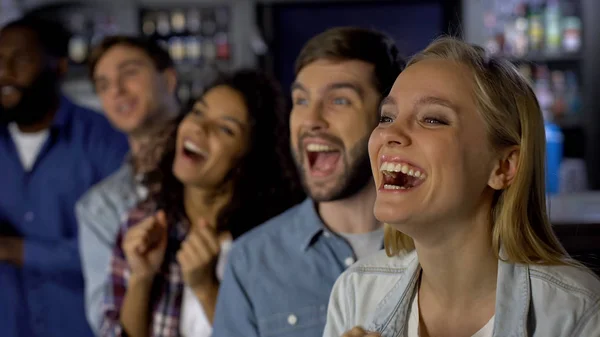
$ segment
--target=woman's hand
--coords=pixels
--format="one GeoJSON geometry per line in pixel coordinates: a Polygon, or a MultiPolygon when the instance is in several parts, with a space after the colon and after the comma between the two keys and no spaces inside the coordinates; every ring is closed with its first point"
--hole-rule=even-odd
{"type": "Polygon", "coordinates": [[[381,335],[377,332],[368,332],[363,329],[364,328],[358,327],[356,327],[351,330],[344,333],[342,337],[381,337],[381,335]]]}
{"type": "Polygon", "coordinates": [[[154,277],[159,270],[164,260],[168,239],[166,217],[165,213],[161,210],[130,228],[125,235],[122,246],[126,258],[131,270],[131,277],[140,280],[146,280],[154,277]]]}
{"type": "Polygon", "coordinates": [[[218,283],[215,270],[216,265],[220,251],[220,244],[216,232],[208,224],[207,220],[201,219],[198,226],[193,226],[191,230],[177,254],[177,260],[181,267],[184,283],[195,291],[199,291],[205,289],[211,289],[218,283]]]}

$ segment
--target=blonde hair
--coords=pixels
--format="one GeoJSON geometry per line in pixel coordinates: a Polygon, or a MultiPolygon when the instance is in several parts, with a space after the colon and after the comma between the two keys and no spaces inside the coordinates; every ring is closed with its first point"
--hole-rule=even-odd
{"type": "MultiPolygon", "coordinates": [[[[556,265],[567,264],[578,264],[571,260],[553,232],[546,211],[545,184],[545,135],[543,117],[536,97],[528,82],[509,61],[488,56],[483,48],[471,45],[454,38],[444,37],[433,42],[424,50],[416,55],[408,62],[407,67],[427,59],[444,59],[462,64],[470,68],[475,86],[474,95],[478,109],[484,119],[490,143],[495,149],[502,149],[513,146],[518,146],[520,150],[516,175],[511,185],[504,190],[497,191],[492,206],[492,234],[494,252],[499,252],[501,244],[507,261],[514,263],[556,265]]],[[[386,224],[384,242],[387,255],[393,256],[406,251],[414,250],[414,241],[409,237],[386,224]]]]}

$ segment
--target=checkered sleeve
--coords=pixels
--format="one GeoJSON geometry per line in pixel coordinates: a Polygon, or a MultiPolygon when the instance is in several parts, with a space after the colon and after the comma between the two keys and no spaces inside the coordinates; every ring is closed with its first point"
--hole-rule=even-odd
{"type": "Polygon", "coordinates": [[[128,229],[142,220],[149,214],[139,207],[130,212],[129,216],[124,226],[121,226],[113,252],[110,266],[109,279],[111,286],[106,288],[104,297],[103,314],[100,330],[100,336],[105,337],[125,337],[127,336],[121,324],[120,316],[120,312],[124,299],[130,274],[129,266],[122,248],[122,244],[124,236],[128,229]]]}

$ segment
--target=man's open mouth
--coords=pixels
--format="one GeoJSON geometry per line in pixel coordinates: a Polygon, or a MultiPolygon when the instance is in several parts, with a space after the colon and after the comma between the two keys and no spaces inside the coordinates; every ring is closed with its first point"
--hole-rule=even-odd
{"type": "Polygon", "coordinates": [[[307,143],[305,146],[306,155],[311,173],[316,175],[323,176],[331,174],[336,170],[341,157],[341,151],[333,146],[320,143],[307,143]]]}
{"type": "Polygon", "coordinates": [[[426,174],[420,169],[405,163],[383,162],[380,167],[380,171],[383,175],[383,179],[381,188],[385,190],[408,190],[416,187],[422,184],[426,178],[426,174]]]}

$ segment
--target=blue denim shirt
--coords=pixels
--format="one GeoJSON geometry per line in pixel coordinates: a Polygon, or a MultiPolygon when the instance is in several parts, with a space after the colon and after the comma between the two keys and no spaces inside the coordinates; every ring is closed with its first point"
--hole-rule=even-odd
{"type": "Polygon", "coordinates": [[[108,281],[110,260],[112,256],[115,242],[120,227],[124,222],[130,210],[146,197],[146,192],[142,185],[136,180],[131,162],[127,160],[119,170],[92,188],[76,203],[76,214],[79,225],[79,244],[85,282],[85,304],[87,318],[94,332],[98,333],[103,311],[104,295],[113,292],[110,288],[112,283],[108,281]]]}
{"type": "MultiPolygon", "coordinates": [[[[569,266],[546,266],[513,264],[499,260],[493,337],[600,337],[600,280],[588,270],[569,266]]],[[[417,290],[417,281],[421,268],[415,251],[405,255],[389,257],[383,252],[362,260],[342,275],[336,283],[332,292],[324,337],[340,337],[345,332],[356,326],[361,326],[367,330],[379,332],[382,337],[398,337],[407,335],[407,325],[412,301],[417,290]]]]}
{"type": "Polygon", "coordinates": [[[3,337],[30,336],[92,336],[84,314],[83,281],[77,241],[77,224],[74,210],[75,202],[87,189],[113,172],[119,167],[128,149],[126,137],[112,128],[104,116],[90,110],[76,106],[66,98],[62,98],[60,107],[56,114],[47,140],[41,150],[31,171],[24,171],[11,136],[6,127],[0,127],[0,223],[4,221],[11,225],[16,233],[24,239],[24,264],[21,269],[0,261],[0,330],[3,337]]]}
{"type": "Polygon", "coordinates": [[[266,337],[270,336],[285,337],[321,336],[325,325],[327,304],[332,286],[339,275],[355,261],[354,253],[348,243],[342,238],[328,231],[317,214],[312,200],[308,199],[251,231],[234,242],[221,286],[215,315],[213,337],[266,337]]]}

